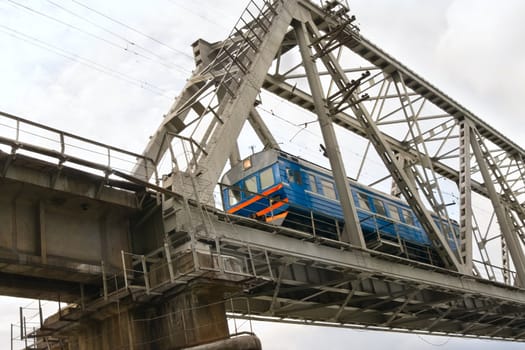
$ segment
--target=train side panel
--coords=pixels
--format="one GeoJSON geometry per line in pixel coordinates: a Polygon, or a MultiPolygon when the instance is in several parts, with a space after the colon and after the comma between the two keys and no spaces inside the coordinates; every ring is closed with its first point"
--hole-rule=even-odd
{"type": "MultiPolygon", "coordinates": [[[[328,170],[315,166],[311,166],[295,157],[271,150],[276,156],[272,158],[262,154],[253,156],[267,160],[273,159],[271,164],[267,161],[259,169],[255,163],[252,169],[245,174],[236,169],[238,182],[222,190],[224,208],[228,212],[265,221],[270,223],[300,230],[335,239],[344,229],[343,213],[332,176],[328,170]]],[[[349,185],[365,240],[370,248],[384,251],[395,254],[403,254],[413,259],[433,264],[440,265],[439,258],[432,247],[432,243],[415,217],[410,207],[402,200],[379,192],[352,181],[349,185]]],[[[442,231],[447,232],[447,240],[452,249],[456,250],[454,235],[458,236],[458,223],[444,224],[433,214],[434,221],[442,231]]]]}

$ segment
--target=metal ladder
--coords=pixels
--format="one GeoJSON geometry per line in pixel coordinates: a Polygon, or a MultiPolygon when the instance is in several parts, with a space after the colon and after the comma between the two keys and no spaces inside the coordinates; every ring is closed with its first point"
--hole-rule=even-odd
{"type": "Polygon", "coordinates": [[[218,80],[218,86],[223,88],[231,97],[235,96],[243,80],[242,78],[249,70],[255,56],[270,29],[273,18],[277,15],[276,6],[276,2],[264,1],[259,6],[256,1],[251,0],[239,18],[230,34],[219,51],[217,55],[210,65],[204,69],[203,73],[208,73],[218,80]]]}

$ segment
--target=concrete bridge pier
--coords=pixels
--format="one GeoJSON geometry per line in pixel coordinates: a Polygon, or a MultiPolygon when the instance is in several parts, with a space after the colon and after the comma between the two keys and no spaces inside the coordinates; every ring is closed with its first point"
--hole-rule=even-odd
{"type": "Polygon", "coordinates": [[[229,338],[229,332],[223,295],[221,288],[215,285],[199,284],[185,288],[170,300],[143,310],[145,318],[141,319],[136,318],[134,324],[139,333],[146,330],[147,336],[152,342],[151,347],[144,347],[144,349],[173,349],[184,348],[229,338]]]}
{"type": "Polygon", "coordinates": [[[224,287],[199,281],[197,284],[187,285],[169,295],[159,296],[159,300],[154,299],[142,302],[129,298],[107,305],[93,313],[79,315],[78,310],[67,308],[47,319],[42,330],[63,327],[57,334],[62,341],[54,343],[51,349],[72,350],[108,350],[119,349],[142,350],[201,349],[230,349],[257,350],[261,348],[259,340],[253,335],[245,335],[231,338],[229,332],[224,299],[224,287]]]}

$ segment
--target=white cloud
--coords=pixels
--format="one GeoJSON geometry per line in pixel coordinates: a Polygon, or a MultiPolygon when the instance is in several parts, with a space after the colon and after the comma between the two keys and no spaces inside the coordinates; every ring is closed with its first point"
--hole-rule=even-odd
{"type": "Polygon", "coordinates": [[[525,78],[525,47],[520,42],[525,34],[525,28],[522,24],[522,15],[525,11],[525,3],[511,0],[497,3],[492,1],[462,1],[453,2],[447,12],[447,26],[437,46],[437,58],[446,68],[446,74],[455,86],[455,90],[461,89],[467,100],[491,124],[501,129],[517,142],[524,145],[521,137],[525,131],[525,127],[515,122],[522,114],[523,82],[525,78]]]}
{"type": "Polygon", "coordinates": [[[525,32],[521,17],[525,10],[525,2],[514,0],[499,2],[479,0],[418,1],[414,0],[388,1],[377,0],[373,1],[356,0],[350,4],[360,23],[364,35],[420,75],[519,144],[525,146],[521,137],[525,131],[525,126],[515,121],[521,119],[522,109],[523,81],[525,78],[525,47],[521,42],[525,32]]]}

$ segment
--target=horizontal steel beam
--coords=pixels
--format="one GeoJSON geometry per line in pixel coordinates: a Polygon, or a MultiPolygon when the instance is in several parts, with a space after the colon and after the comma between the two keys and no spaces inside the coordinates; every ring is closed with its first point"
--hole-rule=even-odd
{"type": "Polygon", "coordinates": [[[249,227],[233,228],[231,224],[220,221],[214,221],[210,232],[216,232],[217,236],[222,238],[245,243],[251,246],[269,250],[290,258],[304,259],[320,264],[337,266],[339,270],[353,271],[357,273],[367,273],[377,276],[383,276],[391,280],[397,280],[436,288],[438,290],[449,290],[463,294],[472,295],[525,305],[525,290],[446,270],[434,269],[430,270],[393,262],[378,257],[372,256],[369,251],[354,249],[349,251],[299,240],[285,236],[259,230],[249,227]]]}
{"type": "MultiPolygon", "coordinates": [[[[518,159],[525,157],[525,150],[496,130],[466,108],[446,94],[385,52],[361,35],[354,35],[352,38],[348,37],[342,44],[347,47],[376,66],[381,68],[385,73],[390,74],[396,71],[403,75],[406,84],[414,91],[425,97],[448,113],[458,118],[466,118],[482,135],[501,148],[518,159]]],[[[326,15],[325,11],[310,1],[301,1],[300,4],[309,10],[320,29],[325,29],[329,26],[336,26],[339,22],[338,18],[326,15]]]]}
{"type": "MultiPolygon", "coordinates": [[[[315,111],[312,98],[309,94],[273,75],[267,75],[266,79],[263,86],[266,90],[288,100],[297,105],[311,112],[315,111]]],[[[357,119],[345,113],[339,113],[334,116],[334,122],[340,126],[361,136],[367,138],[366,132],[357,119]]],[[[409,147],[404,143],[386,134],[382,134],[382,136],[394,151],[402,154],[411,159],[418,159],[419,156],[416,150],[409,147]]],[[[435,171],[439,174],[455,182],[459,182],[459,171],[455,170],[447,165],[439,161],[433,160],[432,165],[435,171]]],[[[472,190],[488,198],[488,194],[483,184],[472,180],[472,190]]]]}

